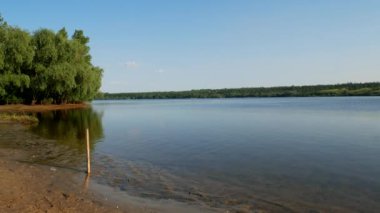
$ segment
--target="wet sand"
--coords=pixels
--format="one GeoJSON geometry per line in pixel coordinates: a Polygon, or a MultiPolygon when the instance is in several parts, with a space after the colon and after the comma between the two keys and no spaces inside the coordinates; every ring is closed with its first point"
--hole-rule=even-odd
{"type": "Polygon", "coordinates": [[[68,212],[104,212],[108,211],[112,212],[116,212],[116,208],[107,207],[100,203],[88,198],[82,194],[78,193],[74,193],[70,190],[63,190],[63,187],[60,187],[54,184],[54,176],[53,172],[49,173],[42,169],[34,166],[30,166],[13,162],[1,160],[0,163],[0,172],[2,175],[0,182],[1,191],[0,192],[0,212],[59,212],[63,211],[68,212]]]}
{"type": "Polygon", "coordinates": [[[58,168],[31,164],[17,161],[26,155],[22,151],[11,149],[0,149],[0,172],[1,176],[0,181],[0,212],[122,212],[115,207],[98,201],[92,193],[87,193],[76,184],[71,177],[72,175],[68,172],[58,168]]]}
{"type": "Polygon", "coordinates": [[[214,212],[219,210],[189,205],[170,200],[153,200],[131,196],[126,193],[107,186],[98,184],[86,175],[84,171],[73,168],[62,167],[53,165],[47,165],[36,163],[31,160],[37,156],[40,151],[44,149],[39,141],[35,139],[33,135],[27,131],[27,127],[23,125],[11,123],[0,123],[0,172],[1,176],[0,181],[0,212],[214,212]],[[19,148],[24,144],[26,148],[19,148]],[[10,140],[13,136],[14,141],[10,140]]]}

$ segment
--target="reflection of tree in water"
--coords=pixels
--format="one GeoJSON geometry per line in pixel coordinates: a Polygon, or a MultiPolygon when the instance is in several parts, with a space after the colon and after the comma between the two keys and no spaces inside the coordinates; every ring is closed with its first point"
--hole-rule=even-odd
{"type": "Polygon", "coordinates": [[[101,119],[103,115],[94,111],[90,108],[86,109],[68,110],[63,110],[40,113],[37,115],[39,120],[39,124],[35,127],[32,128],[32,131],[41,136],[45,138],[56,140],[58,144],[63,145],[76,150],[84,154],[86,148],[85,141],[85,136],[86,128],[89,128],[90,132],[90,137],[91,149],[95,149],[94,148],[95,143],[99,141],[103,136],[103,129],[101,119]]]}

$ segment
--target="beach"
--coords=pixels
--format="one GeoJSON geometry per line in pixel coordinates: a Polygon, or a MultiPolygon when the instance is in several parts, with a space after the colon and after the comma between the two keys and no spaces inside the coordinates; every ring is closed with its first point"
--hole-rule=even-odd
{"type": "Polygon", "coordinates": [[[43,163],[40,159],[48,158],[49,153],[54,152],[54,147],[48,141],[33,134],[28,131],[28,125],[21,124],[13,122],[0,122],[0,172],[1,176],[0,181],[0,212],[199,212],[217,211],[214,209],[212,210],[184,204],[169,200],[154,200],[130,196],[126,193],[110,187],[98,184],[87,175],[84,168],[80,169],[68,166],[62,166],[58,163],[54,165],[43,163]]]}
{"type": "Polygon", "coordinates": [[[20,150],[3,148],[0,151],[0,171],[1,175],[0,184],[0,212],[122,212],[122,210],[118,210],[117,206],[100,202],[100,200],[90,193],[85,191],[85,188],[79,186],[75,181],[71,172],[64,169],[27,163],[22,161],[26,159],[28,154],[20,150]]]}

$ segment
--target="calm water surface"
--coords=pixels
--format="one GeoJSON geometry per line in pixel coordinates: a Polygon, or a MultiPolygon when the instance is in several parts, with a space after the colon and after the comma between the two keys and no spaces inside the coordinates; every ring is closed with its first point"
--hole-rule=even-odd
{"type": "Polygon", "coordinates": [[[83,129],[90,127],[93,146],[94,164],[94,178],[97,182],[117,188],[130,194],[157,199],[174,199],[183,202],[241,211],[251,211],[262,208],[274,211],[294,212],[322,211],[351,212],[380,212],[380,97],[339,97],[335,98],[269,98],[223,99],[95,101],[92,105],[92,109],[57,112],[40,115],[40,124],[31,130],[44,137],[55,139],[56,143],[65,148],[65,157],[73,160],[62,160],[62,153],[47,159],[56,163],[82,166],[83,142],[83,129]],[[67,155],[67,149],[74,150],[67,155]]]}

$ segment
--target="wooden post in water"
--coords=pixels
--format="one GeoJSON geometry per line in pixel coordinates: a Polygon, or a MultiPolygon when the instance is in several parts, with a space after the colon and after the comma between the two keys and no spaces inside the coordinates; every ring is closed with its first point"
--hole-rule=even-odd
{"type": "Polygon", "coordinates": [[[87,174],[90,174],[91,173],[90,158],[90,145],[89,134],[89,130],[87,127],[86,131],[86,135],[87,149],[87,174]]]}
{"type": "Polygon", "coordinates": [[[87,192],[89,185],[90,178],[90,174],[87,174],[85,177],[83,184],[83,188],[85,192],[87,192]]]}

